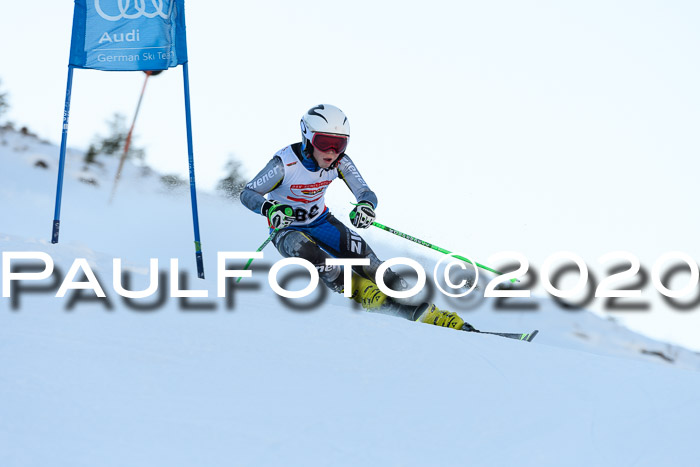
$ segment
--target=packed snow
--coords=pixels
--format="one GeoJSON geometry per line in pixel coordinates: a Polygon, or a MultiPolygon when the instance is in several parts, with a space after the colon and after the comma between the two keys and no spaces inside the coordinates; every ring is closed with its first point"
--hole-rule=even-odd
{"type": "MultiPolygon", "coordinates": [[[[207,279],[196,279],[188,186],[168,189],[153,170],[128,163],[113,203],[108,201],[117,161],[112,158],[86,168],[81,150],[68,150],[59,244],[50,243],[59,148],[36,138],[5,130],[0,134],[0,243],[3,252],[46,252],[56,264],[53,276],[39,282],[20,281],[0,303],[0,462],[3,466],[302,465],[650,465],[696,465],[695,429],[700,410],[700,355],[679,346],[655,341],[591,312],[565,310],[546,297],[533,297],[537,311],[497,311],[492,299],[484,299],[482,286],[464,301],[433,295],[439,305],[457,312],[479,329],[508,332],[541,331],[532,343],[439,328],[360,310],[353,302],[319,288],[312,296],[289,303],[274,294],[267,283],[267,268],[281,256],[269,245],[264,260],[254,262],[253,277],[229,288],[227,298],[217,298],[217,252],[255,250],[268,235],[264,219],[215,194],[199,192],[199,214],[207,279]],[[113,258],[121,258],[133,291],[149,285],[149,258],[159,259],[159,293],[144,299],[124,300],[113,288],[113,258]],[[54,296],[76,258],[85,258],[108,297],[99,300],[91,290],[70,290],[63,299],[54,296]],[[207,298],[170,298],[170,258],[179,259],[179,287],[207,291],[207,298]]],[[[412,256],[430,270],[440,256],[377,230],[365,234],[380,257],[412,256]]],[[[347,203],[328,206],[344,220],[347,203]]],[[[292,278],[289,287],[303,288],[306,279],[292,278]]]]}

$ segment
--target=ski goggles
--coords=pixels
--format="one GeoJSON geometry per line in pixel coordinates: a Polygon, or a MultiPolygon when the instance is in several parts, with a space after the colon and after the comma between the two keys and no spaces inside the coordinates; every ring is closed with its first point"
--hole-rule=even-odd
{"type": "Polygon", "coordinates": [[[322,133],[315,133],[312,138],[311,144],[321,152],[328,152],[333,150],[338,154],[342,154],[346,150],[348,142],[348,136],[322,133]]]}

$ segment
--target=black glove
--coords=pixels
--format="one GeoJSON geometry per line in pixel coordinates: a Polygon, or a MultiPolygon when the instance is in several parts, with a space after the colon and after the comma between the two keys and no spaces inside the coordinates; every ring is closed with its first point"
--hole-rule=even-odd
{"type": "Polygon", "coordinates": [[[373,205],[368,202],[362,202],[355,205],[355,208],[351,211],[349,215],[352,225],[358,228],[364,229],[369,227],[373,223],[376,218],[376,216],[373,205]]]}
{"type": "Polygon", "coordinates": [[[286,204],[282,204],[278,201],[273,200],[271,201],[265,201],[262,206],[261,212],[268,220],[269,226],[277,230],[287,227],[295,221],[294,211],[292,207],[286,204]]]}

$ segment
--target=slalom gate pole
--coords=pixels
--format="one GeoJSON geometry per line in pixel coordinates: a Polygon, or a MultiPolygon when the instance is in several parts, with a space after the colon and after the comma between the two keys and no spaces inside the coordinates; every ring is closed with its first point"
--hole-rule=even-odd
{"type": "Polygon", "coordinates": [[[202,256],[200,235],[197,204],[194,165],[191,118],[190,99],[189,85],[188,62],[183,63],[183,74],[185,101],[187,137],[189,166],[190,186],[191,200],[194,231],[194,238],[197,269],[199,278],[204,279],[203,256],[202,256]]]}
{"type": "MultiPolygon", "coordinates": [[[[270,242],[278,232],[278,230],[274,230],[268,237],[260,246],[255,252],[259,252],[263,250],[270,242]]],[[[254,258],[250,258],[244,267],[243,270],[247,270],[248,268],[251,264],[254,258]]],[[[235,281],[238,283],[243,278],[241,277],[237,277],[239,278],[235,281]]]]}
{"type": "Polygon", "coordinates": [[[62,136],[60,150],[59,166],[57,184],[54,219],[53,218],[52,235],[51,242],[54,244],[58,243],[59,238],[60,218],[60,214],[62,194],[67,140],[71,95],[72,91],[73,72],[74,68],[69,65],[68,67],[67,84],[64,110],[63,121],[62,136]]]}
{"type": "MultiPolygon", "coordinates": [[[[502,276],[504,274],[500,272],[476,262],[473,263],[468,259],[459,255],[456,255],[445,249],[401,232],[392,228],[386,226],[375,221],[371,224],[376,227],[398,236],[418,244],[432,249],[441,253],[450,255],[458,259],[478,267],[502,276]]],[[[510,282],[519,282],[518,279],[511,279],[510,282]]]]}
{"type": "Polygon", "coordinates": [[[124,149],[113,184],[113,186],[109,201],[111,203],[113,200],[125,161],[127,157],[136,121],[145,91],[148,79],[151,75],[151,71],[145,71],[146,76],[137,105],[130,129],[127,135],[124,149]]]}

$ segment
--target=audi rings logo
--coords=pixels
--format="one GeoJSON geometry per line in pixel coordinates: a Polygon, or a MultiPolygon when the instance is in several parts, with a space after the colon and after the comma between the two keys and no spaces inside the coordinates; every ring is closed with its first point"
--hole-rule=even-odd
{"type": "MultiPolygon", "coordinates": [[[[175,0],[133,0],[133,5],[131,0],[116,0],[116,4],[119,14],[115,15],[105,13],[101,5],[101,0],[94,0],[95,9],[102,18],[108,21],[117,21],[121,19],[153,18],[159,16],[164,19],[168,19],[172,11],[175,0]],[[164,10],[164,7],[168,9],[167,14],[164,10]],[[150,3],[149,7],[146,3],[150,3]],[[167,4],[169,1],[169,7],[167,4]]],[[[115,0],[108,0],[106,3],[110,2],[114,4],[115,0]]],[[[116,11],[110,11],[110,13],[116,13],[116,11]]]]}

